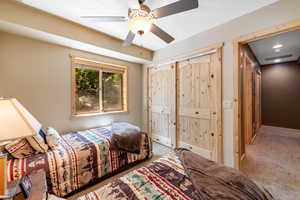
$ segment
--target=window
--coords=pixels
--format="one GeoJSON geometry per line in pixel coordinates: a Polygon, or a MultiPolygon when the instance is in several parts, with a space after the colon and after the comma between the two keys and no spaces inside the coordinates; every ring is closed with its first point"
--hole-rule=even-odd
{"type": "Polygon", "coordinates": [[[107,72],[103,72],[102,75],[102,85],[103,91],[102,89],[103,106],[103,110],[106,111],[122,110],[123,103],[122,102],[122,74],[120,73],[107,72]]]}
{"type": "Polygon", "coordinates": [[[107,64],[76,57],[72,57],[72,116],[75,117],[99,115],[101,114],[112,113],[127,112],[127,69],[126,67],[107,64]]]}

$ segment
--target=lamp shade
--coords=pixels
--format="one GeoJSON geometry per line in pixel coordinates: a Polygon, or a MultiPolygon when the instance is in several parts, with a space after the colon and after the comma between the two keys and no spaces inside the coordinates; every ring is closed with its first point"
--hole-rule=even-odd
{"type": "Polygon", "coordinates": [[[35,135],[39,132],[41,128],[41,124],[19,103],[16,99],[0,99],[0,141],[12,140],[15,139],[22,138],[35,135]]]}

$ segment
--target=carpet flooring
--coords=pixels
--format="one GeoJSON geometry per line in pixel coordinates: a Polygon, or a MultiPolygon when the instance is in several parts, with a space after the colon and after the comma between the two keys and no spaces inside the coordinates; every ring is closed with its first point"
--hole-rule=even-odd
{"type": "Polygon", "coordinates": [[[246,147],[246,158],[242,161],[241,170],[249,176],[249,177],[260,185],[264,187],[273,195],[276,200],[295,200],[300,199],[300,131],[295,130],[270,127],[265,126],[258,131],[257,136],[253,144],[246,147]]]}

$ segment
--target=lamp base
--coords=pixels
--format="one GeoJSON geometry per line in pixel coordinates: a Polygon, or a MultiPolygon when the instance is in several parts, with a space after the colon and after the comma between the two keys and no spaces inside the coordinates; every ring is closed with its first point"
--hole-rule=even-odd
{"type": "Polygon", "coordinates": [[[7,180],[6,182],[7,178],[6,180],[7,174],[6,176],[6,171],[7,165],[6,167],[7,155],[2,153],[0,155],[0,195],[2,199],[2,196],[7,196],[6,190],[7,186],[7,180]]]}

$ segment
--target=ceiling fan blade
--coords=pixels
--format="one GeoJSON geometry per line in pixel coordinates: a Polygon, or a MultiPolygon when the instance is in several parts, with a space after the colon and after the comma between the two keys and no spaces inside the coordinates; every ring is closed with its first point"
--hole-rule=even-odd
{"type": "Polygon", "coordinates": [[[181,0],[176,2],[162,7],[157,9],[153,10],[154,15],[156,18],[160,18],[175,14],[183,12],[197,8],[198,8],[199,4],[198,5],[198,0],[181,0]]]}
{"type": "Polygon", "coordinates": [[[167,43],[170,43],[175,40],[172,36],[167,33],[160,28],[154,24],[152,24],[151,29],[150,31],[158,37],[167,43]]]}
{"type": "Polygon", "coordinates": [[[127,20],[127,18],[122,16],[82,16],[80,17],[81,21],[88,22],[123,22],[127,20]]]}
{"type": "Polygon", "coordinates": [[[132,43],[135,37],[135,34],[131,31],[130,31],[127,36],[124,42],[123,41],[123,46],[130,46],[132,43]]]}

